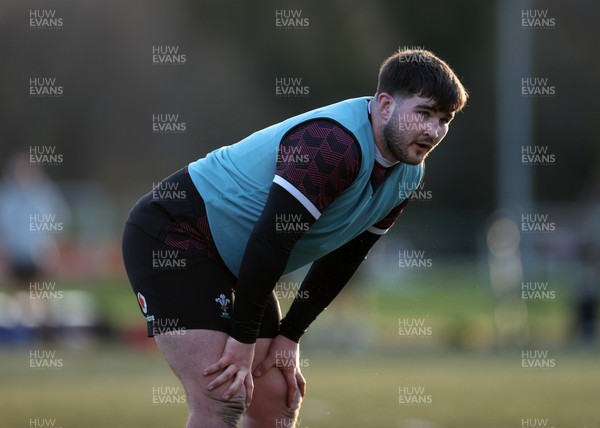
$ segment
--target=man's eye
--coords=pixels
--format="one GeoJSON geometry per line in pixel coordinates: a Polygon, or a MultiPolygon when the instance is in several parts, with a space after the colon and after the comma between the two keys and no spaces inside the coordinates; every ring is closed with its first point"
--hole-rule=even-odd
{"type": "Polygon", "coordinates": [[[429,116],[429,112],[425,111],[421,111],[417,112],[418,115],[423,118],[427,118],[429,116]]]}

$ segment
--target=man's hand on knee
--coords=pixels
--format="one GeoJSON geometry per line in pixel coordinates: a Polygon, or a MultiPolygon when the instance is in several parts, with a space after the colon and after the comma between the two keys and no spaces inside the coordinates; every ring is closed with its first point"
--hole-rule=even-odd
{"type": "Polygon", "coordinates": [[[259,377],[274,367],[280,370],[284,377],[288,388],[286,404],[290,408],[297,407],[305,394],[306,388],[306,382],[300,370],[299,357],[299,344],[279,334],[273,341],[269,349],[267,356],[257,367],[254,371],[254,375],[259,377]]]}
{"type": "Polygon", "coordinates": [[[206,376],[222,371],[218,377],[208,384],[208,389],[211,391],[226,383],[227,381],[232,380],[231,384],[226,390],[223,395],[223,399],[228,400],[232,397],[243,387],[245,387],[246,397],[246,407],[251,403],[254,386],[251,371],[255,348],[255,344],[246,344],[239,342],[231,337],[228,337],[222,356],[218,361],[208,367],[203,371],[203,375],[206,376]]]}

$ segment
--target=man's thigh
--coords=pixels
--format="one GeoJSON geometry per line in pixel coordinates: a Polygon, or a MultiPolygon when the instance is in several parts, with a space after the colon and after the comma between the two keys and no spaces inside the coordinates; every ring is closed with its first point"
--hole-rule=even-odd
{"type": "Polygon", "coordinates": [[[204,369],[218,360],[222,355],[228,335],[222,332],[198,329],[196,330],[187,330],[183,335],[169,335],[163,334],[155,336],[156,343],[173,371],[180,380],[187,394],[190,410],[200,412],[207,415],[217,415],[228,409],[234,413],[241,414],[244,409],[245,392],[244,388],[229,400],[223,400],[222,395],[232,382],[227,382],[212,391],[208,390],[207,385],[221,373],[205,376],[203,374],[204,369]]]}

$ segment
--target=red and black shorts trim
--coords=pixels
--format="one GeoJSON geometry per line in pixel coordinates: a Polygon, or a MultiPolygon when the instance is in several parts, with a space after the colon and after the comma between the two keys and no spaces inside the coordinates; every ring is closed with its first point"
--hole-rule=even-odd
{"type": "MultiPolygon", "coordinates": [[[[159,334],[184,335],[187,329],[205,329],[219,331],[229,334],[231,327],[231,316],[235,301],[235,288],[237,279],[227,268],[219,255],[211,235],[203,201],[192,182],[186,167],[157,184],[153,190],[140,199],[131,212],[124,231],[122,245],[125,268],[142,313],[146,319],[149,337],[159,334]]],[[[276,337],[281,314],[274,292],[269,299],[258,338],[271,338],[276,337]]]]}

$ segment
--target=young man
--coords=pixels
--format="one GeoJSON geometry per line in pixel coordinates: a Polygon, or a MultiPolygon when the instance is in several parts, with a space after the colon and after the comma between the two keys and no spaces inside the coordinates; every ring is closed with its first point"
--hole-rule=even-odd
{"type": "Polygon", "coordinates": [[[234,427],[243,413],[245,427],[293,426],[306,385],[298,365],[299,339],[312,321],[333,300],[365,258],[370,248],[392,225],[408,201],[410,194],[422,180],[425,158],[444,138],[454,114],[464,107],[468,93],[448,65],[427,50],[402,50],[389,57],[380,69],[376,96],[350,99],[296,116],[257,132],[233,145],[216,150],[163,180],[155,189],[177,189],[182,198],[161,198],[158,190],[141,198],[131,212],[123,237],[123,252],[127,273],[148,324],[148,336],[152,336],[187,392],[189,407],[188,428],[234,427]],[[282,320],[273,289],[280,276],[309,263],[313,263],[288,313],[282,320]],[[173,257],[178,263],[162,263],[173,257]]]}

